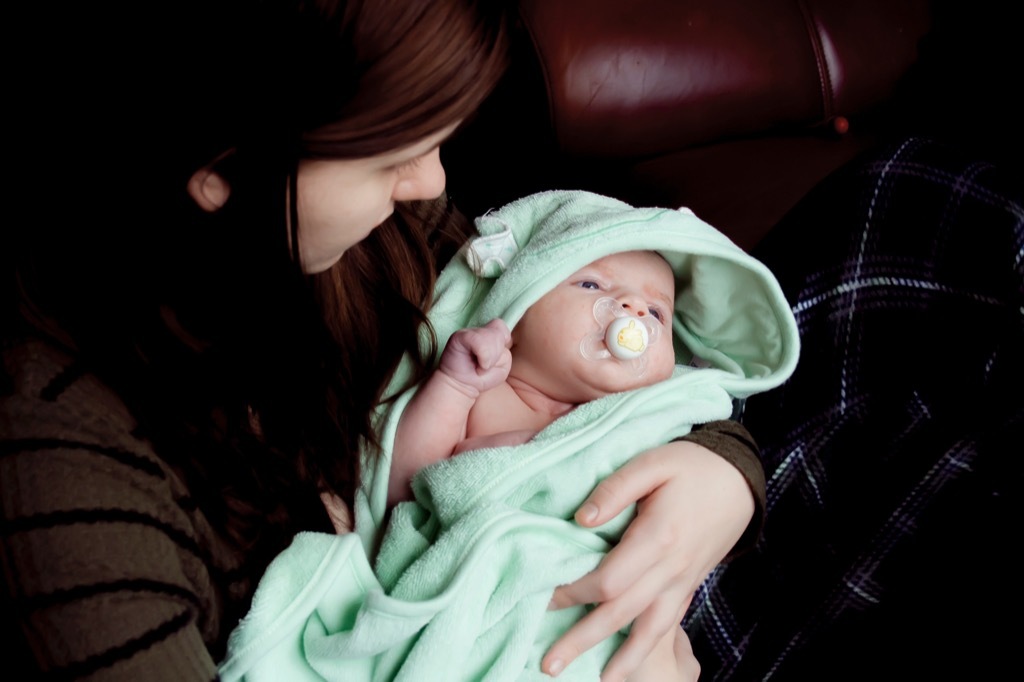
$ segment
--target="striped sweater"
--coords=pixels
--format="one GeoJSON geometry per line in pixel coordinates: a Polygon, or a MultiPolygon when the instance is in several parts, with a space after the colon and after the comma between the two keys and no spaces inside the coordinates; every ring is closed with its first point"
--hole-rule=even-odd
{"type": "Polygon", "coordinates": [[[242,563],[194,506],[181,479],[155,454],[149,444],[132,436],[134,422],[119,399],[92,376],[77,373],[67,358],[42,343],[28,343],[4,352],[9,374],[0,402],[0,558],[3,570],[5,635],[5,645],[44,671],[44,679],[141,680],[214,680],[217,672],[211,652],[235,624],[222,622],[228,596],[247,598],[248,586],[232,583],[232,571],[242,563]]]}
{"type": "MultiPolygon", "coordinates": [[[[95,377],[78,371],[70,358],[41,342],[29,342],[3,352],[7,375],[0,372],[0,554],[4,586],[0,593],[0,639],[9,649],[6,662],[23,661],[30,669],[42,669],[41,679],[62,680],[183,682],[216,680],[216,661],[235,622],[226,622],[225,614],[248,600],[255,586],[236,578],[245,558],[232,551],[193,503],[184,482],[144,441],[133,435],[134,422],[121,400],[95,377]]],[[[737,466],[751,484],[759,511],[733,553],[750,548],[759,533],[764,505],[764,480],[756,446],[740,423],[726,420],[708,424],[685,437],[713,450],[737,466]]]]}

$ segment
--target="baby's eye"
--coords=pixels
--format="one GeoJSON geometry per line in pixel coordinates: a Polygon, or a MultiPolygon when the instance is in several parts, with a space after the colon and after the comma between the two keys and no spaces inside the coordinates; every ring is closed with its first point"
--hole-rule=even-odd
{"type": "Polygon", "coordinates": [[[660,322],[664,322],[665,317],[663,313],[659,308],[655,307],[650,307],[649,311],[652,316],[660,322]]]}
{"type": "Polygon", "coordinates": [[[600,290],[600,285],[593,281],[585,280],[578,283],[581,288],[595,290],[600,290]]]}

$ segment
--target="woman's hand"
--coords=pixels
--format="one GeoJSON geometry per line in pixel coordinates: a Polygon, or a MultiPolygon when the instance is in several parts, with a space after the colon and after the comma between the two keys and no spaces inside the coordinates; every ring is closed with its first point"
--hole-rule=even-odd
{"type": "Polygon", "coordinates": [[[700,665],[693,653],[691,644],[684,630],[679,626],[666,633],[636,671],[629,678],[629,682],[695,682],[699,679],[700,665]]]}
{"type": "Polygon", "coordinates": [[[351,512],[345,502],[338,496],[328,492],[321,492],[320,497],[330,519],[336,533],[342,535],[352,532],[354,528],[351,512]]]}
{"type": "Polygon", "coordinates": [[[576,521],[590,528],[607,522],[632,503],[637,501],[637,516],[598,568],[571,584],[557,588],[552,601],[552,609],[587,603],[599,604],[552,645],[542,662],[542,670],[555,676],[583,652],[632,622],[629,636],[605,667],[601,680],[620,682],[636,671],[665,633],[678,626],[702,580],[728,553],[745,531],[754,511],[754,497],[745,479],[731,463],[704,447],[688,441],[678,441],[644,452],[599,484],[576,513],[576,521]]]}

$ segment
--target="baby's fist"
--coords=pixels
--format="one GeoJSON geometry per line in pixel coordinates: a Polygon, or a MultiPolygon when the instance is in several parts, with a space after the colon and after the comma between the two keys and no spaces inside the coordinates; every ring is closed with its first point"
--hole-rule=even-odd
{"type": "Polygon", "coordinates": [[[441,357],[439,369],[453,379],[480,392],[494,388],[506,379],[511,367],[511,333],[502,319],[496,318],[483,327],[461,329],[451,336],[441,357]]]}

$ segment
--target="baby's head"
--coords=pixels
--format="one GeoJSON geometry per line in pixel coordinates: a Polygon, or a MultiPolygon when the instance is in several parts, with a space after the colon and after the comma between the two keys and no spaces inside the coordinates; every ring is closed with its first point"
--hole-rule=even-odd
{"type": "Polygon", "coordinates": [[[670,377],[675,364],[671,325],[675,294],[675,276],[669,264],[654,251],[628,251],[601,258],[578,270],[531,306],[512,330],[512,369],[510,375],[563,402],[581,403],[612,393],[649,385],[670,377]],[[605,331],[611,321],[622,318],[623,314],[636,323],[618,336],[634,337],[642,331],[645,348],[628,341],[624,345],[642,354],[642,371],[638,370],[638,363],[629,353],[581,353],[581,341],[605,345],[605,331]],[[603,314],[607,301],[595,306],[600,300],[611,298],[618,315],[603,314]],[[650,324],[654,334],[640,329],[650,324]]]}

